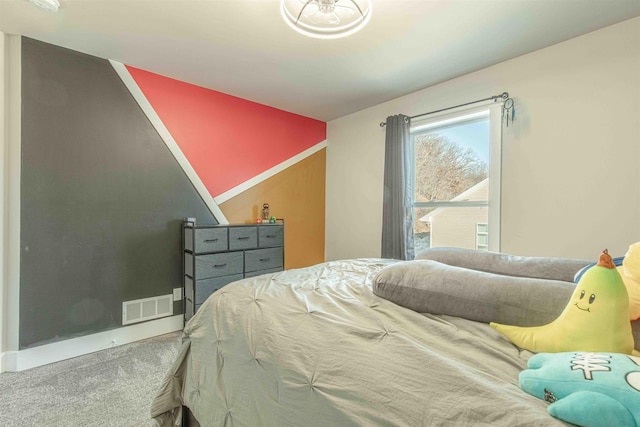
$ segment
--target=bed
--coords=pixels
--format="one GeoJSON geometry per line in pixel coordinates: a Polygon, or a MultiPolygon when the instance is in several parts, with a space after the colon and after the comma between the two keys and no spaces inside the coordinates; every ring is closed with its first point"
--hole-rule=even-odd
{"type": "Polygon", "coordinates": [[[152,404],[151,415],[160,426],[181,425],[187,412],[194,420],[191,425],[214,426],[496,426],[567,425],[547,415],[547,403],[521,391],[518,385],[518,376],[533,353],[517,348],[486,323],[451,315],[421,313],[375,295],[372,288],[377,273],[399,261],[380,259],[358,259],[329,262],[310,267],[245,279],[226,286],[212,295],[185,326],[181,351],[152,404]]]}

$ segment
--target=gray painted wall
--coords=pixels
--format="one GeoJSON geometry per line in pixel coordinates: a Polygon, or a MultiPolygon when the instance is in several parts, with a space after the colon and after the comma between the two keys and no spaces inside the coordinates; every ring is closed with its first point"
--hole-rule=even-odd
{"type": "MultiPolygon", "coordinates": [[[[181,286],[181,218],[196,217],[199,224],[217,224],[215,219],[108,61],[23,37],[22,42],[22,150],[21,209],[20,349],[115,328],[121,326],[123,301],[170,294],[173,288],[181,286]]],[[[180,302],[174,305],[174,313],[182,313],[180,302]]]]}

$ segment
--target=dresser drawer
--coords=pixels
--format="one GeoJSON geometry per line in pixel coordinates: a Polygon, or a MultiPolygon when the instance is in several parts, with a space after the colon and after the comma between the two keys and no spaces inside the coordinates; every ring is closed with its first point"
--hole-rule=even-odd
{"type": "Polygon", "coordinates": [[[196,280],[195,284],[195,288],[193,288],[193,281],[190,277],[185,277],[185,294],[191,296],[195,290],[195,297],[188,298],[196,304],[201,304],[214,292],[228,284],[243,278],[243,274],[236,274],[232,275],[200,280],[196,280]]]}
{"type": "MultiPolygon", "coordinates": [[[[228,253],[223,253],[204,255],[195,255],[195,277],[199,280],[214,277],[225,276],[233,274],[241,274],[243,271],[243,256],[242,252],[232,252],[228,253]]],[[[189,253],[185,253],[185,273],[194,278],[193,265],[193,255],[189,253]]]]}
{"type": "Polygon", "coordinates": [[[185,249],[189,250],[196,253],[200,253],[224,251],[228,249],[228,228],[224,227],[216,228],[198,228],[194,229],[187,227],[185,230],[185,249]]]}
{"type": "Polygon", "coordinates": [[[245,227],[235,227],[229,228],[229,250],[236,250],[256,248],[257,246],[257,230],[255,226],[249,226],[245,227]]]}
{"type": "Polygon", "coordinates": [[[283,248],[280,247],[273,248],[261,249],[245,251],[244,261],[245,259],[245,272],[252,272],[254,271],[271,269],[283,267],[283,248]]]}
{"type": "Polygon", "coordinates": [[[183,253],[184,267],[183,272],[184,306],[185,320],[190,319],[209,296],[228,284],[242,279],[282,271],[284,267],[284,222],[255,224],[205,225],[195,226],[194,220],[183,223],[183,253]]]}
{"type": "Polygon", "coordinates": [[[284,227],[281,225],[263,225],[258,228],[258,246],[261,247],[282,246],[284,242],[284,227]]]}

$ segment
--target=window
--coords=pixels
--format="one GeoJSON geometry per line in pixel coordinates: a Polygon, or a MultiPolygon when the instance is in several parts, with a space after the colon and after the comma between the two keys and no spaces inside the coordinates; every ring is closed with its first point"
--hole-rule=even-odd
{"type": "Polygon", "coordinates": [[[476,250],[488,250],[488,224],[484,223],[482,224],[478,223],[476,226],[476,250]]]}
{"type": "Polygon", "coordinates": [[[414,210],[414,238],[416,255],[426,248],[448,246],[482,250],[499,250],[500,175],[501,105],[493,105],[486,107],[413,122],[411,131],[414,166],[413,174],[414,182],[413,206],[414,210]]]}

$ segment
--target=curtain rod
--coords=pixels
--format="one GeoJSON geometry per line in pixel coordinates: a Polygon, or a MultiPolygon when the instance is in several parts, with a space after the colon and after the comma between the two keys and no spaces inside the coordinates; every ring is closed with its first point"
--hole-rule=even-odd
{"type": "MultiPolygon", "coordinates": [[[[441,112],[473,104],[486,101],[493,100],[494,102],[499,99],[502,99],[503,102],[510,98],[508,92],[503,92],[502,94],[493,96],[486,98],[466,103],[442,109],[420,114],[413,116],[408,118],[412,119],[424,116],[441,112]]],[[[380,127],[386,126],[386,122],[380,122],[380,127]]]]}

